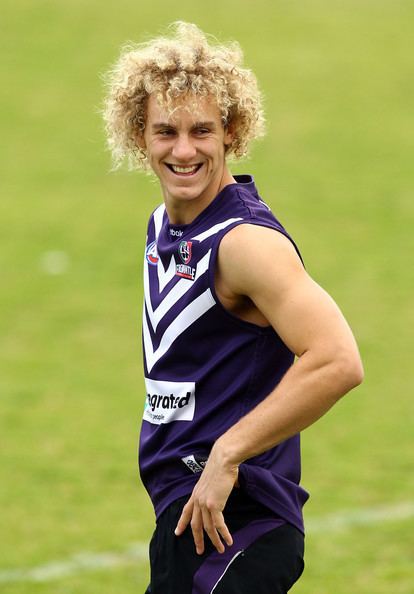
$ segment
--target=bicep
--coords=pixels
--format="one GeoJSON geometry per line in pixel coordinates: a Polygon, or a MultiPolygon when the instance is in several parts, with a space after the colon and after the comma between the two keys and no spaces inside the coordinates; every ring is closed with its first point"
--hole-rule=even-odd
{"type": "Polygon", "coordinates": [[[333,300],[306,272],[291,242],[281,234],[267,228],[244,225],[231,231],[219,255],[222,274],[231,291],[249,297],[289,348],[299,357],[307,351],[317,349],[322,356],[331,357],[341,349],[355,349],[355,343],[352,333],[340,310],[333,300]]]}
{"type": "Polygon", "coordinates": [[[258,308],[262,311],[278,334],[285,343],[297,356],[301,356],[304,352],[317,348],[327,354],[335,352],[353,342],[353,337],[348,325],[338,307],[330,296],[302,270],[296,274],[292,274],[290,280],[284,281],[285,287],[281,295],[276,286],[254,290],[251,297],[258,308]]]}

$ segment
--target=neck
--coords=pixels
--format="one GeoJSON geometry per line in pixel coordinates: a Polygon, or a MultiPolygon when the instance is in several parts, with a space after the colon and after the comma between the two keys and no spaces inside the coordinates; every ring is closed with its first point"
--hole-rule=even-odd
{"type": "Polygon", "coordinates": [[[172,225],[181,225],[190,224],[202,212],[203,212],[221,191],[228,185],[237,183],[228,169],[225,167],[221,178],[218,184],[209,188],[198,197],[187,200],[184,198],[180,199],[171,197],[164,191],[164,200],[169,220],[172,225]]]}

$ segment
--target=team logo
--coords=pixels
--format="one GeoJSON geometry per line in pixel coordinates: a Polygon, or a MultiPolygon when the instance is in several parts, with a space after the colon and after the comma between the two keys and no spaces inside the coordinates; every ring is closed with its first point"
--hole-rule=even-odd
{"type": "Polygon", "coordinates": [[[157,265],[159,257],[158,257],[156,241],[154,241],[147,246],[146,251],[146,259],[149,264],[155,266],[157,265]]]}
{"type": "Polygon", "coordinates": [[[192,242],[190,241],[181,241],[179,245],[179,254],[183,263],[187,266],[191,260],[192,256],[192,242]]]}
{"type": "Polygon", "coordinates": [[[181,241],[178,250],[182,263],[176,263],[176,275],[186,279],[194,281],[196,276],[196,267],[190,266],[189,263],[192,258],[192,241],[181,241]]]}

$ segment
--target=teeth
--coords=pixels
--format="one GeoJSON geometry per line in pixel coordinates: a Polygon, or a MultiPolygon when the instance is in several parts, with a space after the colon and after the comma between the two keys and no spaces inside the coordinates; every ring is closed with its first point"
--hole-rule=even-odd
{"type": "Polygon", "coordinates": [[[171,165],[172,168],[174,172],[184,174],[188,174],[192,173],[196,171],[198,167],[198,165],[189,166],[185,167],[176,165],[171,165]]]}

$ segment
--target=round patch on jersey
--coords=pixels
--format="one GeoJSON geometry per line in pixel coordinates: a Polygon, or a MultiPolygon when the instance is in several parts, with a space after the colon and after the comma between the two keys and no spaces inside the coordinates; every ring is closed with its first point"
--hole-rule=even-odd
{"type": "Polygon", "coordinates": [[[192,242],[190,241],[181,241],[179,245],[179,254],[183,263],[187,265],[191,261],[192,255],[192,242]]]}
{"type": "Polygon", "coordinates": [[[159,259],[157,251],[157,248],[156,241],[154,241],[147,246],[146,251],[146,259],[149,264],[155,266],[157,265],[159,259]]]}

